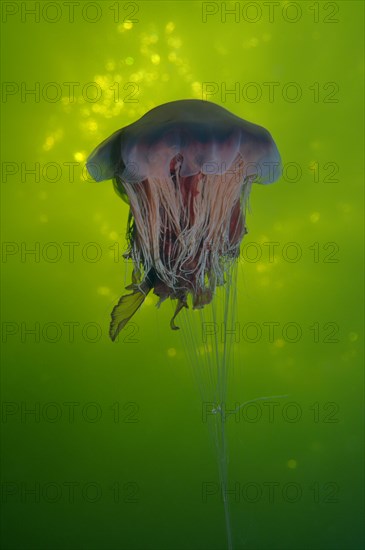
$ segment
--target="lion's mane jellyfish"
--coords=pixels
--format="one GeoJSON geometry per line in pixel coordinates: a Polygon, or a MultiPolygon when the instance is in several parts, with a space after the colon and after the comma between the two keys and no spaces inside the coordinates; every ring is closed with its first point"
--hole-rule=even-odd
{"type": "Polygon", "coordinates": [[[114,133],[94,150],[87,162],[88,171],[97,182],[112,178],[117,193],[131,205],[127,233],[129,249],[125,256],[133,261],[132,284],[126,288],[132,292],[121,298],[112,313],[110,335],[113,340],[141,305],[151,288],[159,298],[159,304],[168,298],[178,301],[175,312],[170,327],[176,330],[175,317],[183,307],[188,307],[189,295],[193,309],[202,308],[211,302],[217,286],[223,286],[230,267],[239,254],[240,243],[245,233],[245,210],[252,183],[271,183],[278,178],[280,170],[280,157],[275,143],[267,130],[234,115],[216,104],[199,100],[181,100],[162,105],[151,110],[134,123],[114,133]]]}
{"type": "MultiPolygon", "coordinates": [[[[246,232],[245,215],[252,184],[256,182],[266,184],[277,180],[281,170],[278,150],[269,132],[263,128],[239,118],[218,105],[200,100],[180,100],[154,108],[134,123],[116,132],[97,147],[88,159],[87,168],[96,181],[113,179],[115,190],[130,206],[127,236],[129,247],[126,257],[133,260],[132,284],[127,287],[131,292],[121,298],[113,310],[109,334],[113,340],[141,305],[152,288],[160,303],[169,298],[177,301],[175,313],[171,321],[171,328],[176,329],[175,318],[179,311],[191,304],[193,309],[201,309],[198,316],[181,315],[184,347],[200,388],[203,409],[217,454],[217,462],[224,507],[228,550],[234,549],[228,497],[228,449],[226,431],[226,418],[240,409],[227,414],[225,404],[228,398],[228,380],[234,364],[234,347],[225,334],[218,337],[217,327],[235,327],[236,286],[234,281],[241,240],[246,232]]],[[[242,387],[233,385],[242,403],[242,387]]]]}

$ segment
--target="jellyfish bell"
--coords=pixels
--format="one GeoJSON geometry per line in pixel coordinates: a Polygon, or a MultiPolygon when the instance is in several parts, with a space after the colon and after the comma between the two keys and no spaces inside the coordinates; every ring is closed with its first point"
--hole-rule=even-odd
{"type": "Polygon", "coordinates": [[[129,247],[127,256],[133,260],[134,267],[130,294],[123,296],[113,310],[110,335],[113,340],[142,304],[151,288],[159,298],[159,304],[167,298],[178,300],[170,328],[177,329],[174,320],[181,309],[188,306],[188,296],[191,296],[193,309],[202,308],[211,302],[216,288],[224,284],[226,274],[239,253],[240,243],[245,233],[245,210],[253,182],[267,184],[276,181],[280,174],[280,156],[274,140],[266,129],[238,117],[216,104],[199,100],[181,100],[162,105],[151,110],[135,122],[117,131],[99,145],[88,158],[87,167],[90,174],[97,182],[111,179],[118,194],[131,205],[127,235],[129,247]]]}
{"type": "Polygon", "coordinates": [[[271,183],[277,179],[280,166],[280,156],[270,133],[262,127],[243,120],[222,107],[206,101],[196,100],[180,100],[161,105],[151,110],[135,122],[117,131],[99,145],[88,158],[87,167],[94,180],[99,181],[111,179],[117,175],[130,183],[136,183],[150,177],[169,177],[170,162],[179,152],[183,158],[180,175],[184,177],[195,175],[200,172],[204,174],[222,174],[228,170],[239,152],[247,164],[255,165],[261,174],[260,183],[271,183]],[[273,172],[270,176],[270,166],[273,172]]]}

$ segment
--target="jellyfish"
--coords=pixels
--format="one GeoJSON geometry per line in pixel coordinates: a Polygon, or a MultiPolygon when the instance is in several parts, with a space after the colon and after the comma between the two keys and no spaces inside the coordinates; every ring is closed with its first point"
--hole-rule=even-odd
{"type": "Polygon", "coordinates": [[[228,550],[234,547],[227,490],[228,484],[228,452],[225,407],[229,374],[233,361],[233,348],[226,339],[220,340],[213,330],[212,346],[199,336],[199,328],[206,324],[215,325],[219,317],[226,324],[235,320],[237,262],[241,242],[246,232],[246,212],[253,183],[269,184],[277,180],[280,174],[281,162],[277,147],[269,132],[262,127],[242,119],[220,106],[206,101],[194,100],[181,100],[164,104],[151,110],[135,122],[117,131],[99,145],[87,159],[87,168],[93,179],[99,182],[111,179],[118,195],[130,205],[127,232],[128,249],[124,257],[133,261],[132,283],[126,288],[130,293],[122,296],[111,313],[110,336],[113,341],[140,307],[151,289],[158,298],[158,306],[167,299],[176,300],[176,307],[170,325],[173,330],[179,329],[174,321],[182,309],[183,343],[198,383],[203,403],[210,403],[209,426],[217,456],[219,478],[222,489],[228,550]],[[200,312],[198,324],[186,316],[189,307],[200,312]],[[218,290],[224,293],[218,301],[218,290]]]}
{"type": "Polygon", "coordinates": [[[189,307],[188,297],[193,309],[201,309],[212,301],[217,287],[224,285],[230,268],[239,255],[240,243],[246,231],[245,214],[252,183],[272,183],[278,178],[280,169],[280,154],[269,132],[262,127],[239,118],[222,107],[207,101],[190,99],[170,102],[152,109],[135,122],[115,132],[95,149],[87,160],[87,167],[91,176],[98,182],[111,179],[118,195],[131,206],[127,229],[128,250],[124,256],[133,261],[132,283],[125,289],[132,292],[121,297],[111,314],[110,336],[113,341],[139,308],[152,288],[158,299],[158,306],[168,298],[176,301],[176,308],[170,324],[173,330],[179,329],[174,322],[181,309],[189,307]]]}

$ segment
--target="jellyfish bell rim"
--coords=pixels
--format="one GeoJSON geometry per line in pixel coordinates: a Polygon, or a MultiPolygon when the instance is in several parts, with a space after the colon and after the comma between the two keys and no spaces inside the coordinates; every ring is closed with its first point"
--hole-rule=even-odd
{"type": "Polygon", "coordinates": [[[179,154],[183,157],[179,172],[182,177],[188,177],[201,173],[208,176],[223,175],[229,171],[239,153],[246,164],[254,163],[259,166],[256,183],[271,184],[279,179],[281,166],[280,154],[270,132],[263,127],[243,119],[217,104],[202,100],[186,99],[166,103],[151,109],[136,121],[116,131],[95,148],[88,158],[86,164],[88,172],[95,181],[100,182],[118,177],[130,183],[138,183],[149,177],[168,177],[170,173],[170,161],[179,154]],[[274,162],[274,170],[269,168],[274,162]]]}
{"type": "Polygon", "coordinates": [[[275,143],[275,148],[271,153],[268,158],[263,159],[263,160],[256,163],[259,167],[263,166],[265,168],[261,172],[261,174],[256,174],[256,178],[252,179],[252,183],[256,183],[260,185],[270,185],[276,182],[281,178],[282,174],[282,162],[281,157],[277,148],[275,143]]]}

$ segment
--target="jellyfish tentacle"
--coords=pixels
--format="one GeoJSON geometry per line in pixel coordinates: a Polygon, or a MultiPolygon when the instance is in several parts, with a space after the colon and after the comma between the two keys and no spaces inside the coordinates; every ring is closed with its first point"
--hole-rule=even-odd
{"type": "Polygon", "coordinates": [[[188,308],[188,305],[186,301],[186,297],[185,295],[178,299],[178,304],[177,304],[175,312],[170,322],[170,326],[172,330],[179,330],[180,326],[179,328],[175,323],[175,319],[179,313],[183,308],[188,308]]]}
{"type": "Polygon", "coordinates": [[[109,334],[112,341],[115,341],[119,333],[130,320],[141,306],[150,290],[153,286],[153,280],[146,279],[142,285],[131,284],[125,289],[134,291],[131,294],[123,295],[119,300],[117,304],[113,309],[111,315],[111,321],[109,330],[109,334]]]}

